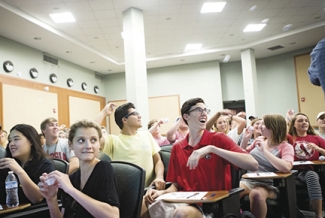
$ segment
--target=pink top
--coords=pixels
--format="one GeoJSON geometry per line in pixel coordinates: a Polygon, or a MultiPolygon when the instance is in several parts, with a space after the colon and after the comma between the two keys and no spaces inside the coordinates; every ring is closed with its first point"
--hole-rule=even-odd
{"type": "Polygon", "coordinates": [[[157,142],[159,146],[167,145],[172,144],[166,139],[168,138],[161,136],[163,137],[158,138],[154,138],[156,142],[157,142]]]}

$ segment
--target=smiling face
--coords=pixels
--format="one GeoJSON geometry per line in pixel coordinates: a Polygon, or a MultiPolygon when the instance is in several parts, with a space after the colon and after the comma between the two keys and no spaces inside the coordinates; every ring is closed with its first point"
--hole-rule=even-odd
{"type": "Polygon", "coordinates": [[[1,132],[0,133],[0,145],[4,147],[6,147],[7,141],[7,134],[3,131],[1,132]]]}
{"type": "Polygon", "coordinates": [[[199,129],[197,130],[202,130],[206,128],[206,124],[208,117],[208,115],[206,111],[203,111],[202,113],[198,110],[193,110],[193,109],[197,108],[201,108],[202,110],[206,109],[206,107],[204,103],[197,103],[196,105],[192,106],[190,110],[192,110],[194,111],[189,112],[189,114],[183,114],[185,120],[186,118],[189,127],[192,128],[199,129]]]}
{"type": "Polygon", "coordinates": [[[294,121],[294,126],[297,132],[302,133],[306,133],[308,130],[310,123],[309,125],[309,121],[307,117],[303,115],[298,115],[296,118],[295,123],[294,121]]]}
{"type": "Polygon", "coordinates": [[[226,133],[228,129],[229,125],[228,121],[228,117],[226,116],[220,116],[217,121],[216,123],[216,127],[219,133],[220,132],[226,133]]]}
{"type": "Polygon", "coordinates": [[[262,124],[262,120],[257,120],[253,125],[254,130],[254,134],[261,134],[260,124],[261,125],[262,124]]]}
{"type": "Polygon", "coordinates": [[[29,159],[31,151],[31,146],[32,146],[29,140],[20,132],[16,130],[12,130],[10,133],[9,138],[9,149],[12,155],[12,157],[16,158],[21,161],[24,162],[25,162],[29,159]]]}
{"type": "Polygon", "coordinates": [[[97,129],[90,127],[92,128],[78,128],[76,132],[71,145],[73,149],[76,156],[81,161],[90,161],[94,160],[97,156],[99,151],[100,145],[100,140],[97,129]]]}
{"type": "Polygon", "coordinates": [[[43,130],[42,131],[46,138],[51,137],[49,138],[54,138],[58,137],[59,129],[58,122],[53,122],[55,121],[47,123],[45,129],[43,130]]]}
{"type": "Polygon", "coordinates": [[[128,114],[127,116],[123,118],[124,125],[123,128],[126,127],[131,128],[138,129],[142,127],[141,116],[134,108],[129,108],[128,110],[128,114]]]}

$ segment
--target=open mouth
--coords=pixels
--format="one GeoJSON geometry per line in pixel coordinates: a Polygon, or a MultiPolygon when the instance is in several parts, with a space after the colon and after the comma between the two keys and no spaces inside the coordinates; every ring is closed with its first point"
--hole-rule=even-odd
{"type": "Polygon", "coordinates": [[[206,123],[206,118],[201,118],[199,121],[202,123],[206,123]]]}

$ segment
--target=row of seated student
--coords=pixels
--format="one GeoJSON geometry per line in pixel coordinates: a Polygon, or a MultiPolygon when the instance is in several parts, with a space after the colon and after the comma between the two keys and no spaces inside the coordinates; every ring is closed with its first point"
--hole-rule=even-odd
{"type": "MultiPolygon", "coordinates": [[[[286,143],[282,133],[286,136],[286,121],[281,115],[267,115],[263,119],[259,119],[260,123],[256,128],[263,137],[258,138],[248,147],[241,147],[252,153],[250,155],[238,146],[235,141],[224,134],[206,131],[209,111],[206,107],[203,100],[199,98],[187,100],[183,105],[181,111],[183,120],[189,129],[189,133],[184,140],[179,141],[172,149],[171,159],[166,180],[172,182],[172,186],[165,190],[165,182],[163,176],[163,166],[158,152],[160,149],[149,132],[143,131],[136,131],[142,126],[141,117],[131,102],[117,108],[114,114],[116,123],[121,129],[119,136],[107,135],[104,144],[103,152],[109,154],[112,160],[120,160],[134,163],[146,169],[146,186],[154,184],[158,189],[147,191],[142,212],[143,218],[150,213],[151,217],[163,217],[162,214],[154,214],[161,207],[165,208],[163,202],[153,200],[162,194],[179,190],[183,191],[230,190],[230,169],[229,162],[234,165],[250,171],[279,171],[286,172],[291,169],[294,155],[292,146],[286,143]],[[221,181],[214,183],[210,181],[221,181]]],[[[34,184],[39,184],[39,191],[30,193],[41,193],[41,195],[33,195],[29,196],[30,192],[19,192],[26,195],[22,199],[35,203],[42,201],[43,196],[54,209],[51,213],[56,213],[59,209],[53,206],[55,199],[55,191],[59,185],[70,196],[76,194],[76,198],[83,202],[85,196],[72,189],[67,175],[63,175],[57,171],[52,172],[51,164],[46,161],[42,164],[34,164],[33,160],[38,161],[45,159],[44,149],[40,149],[40,157],[32,153],[34,148],[42,148],[41,142],[32,141],[28,135],[32,133],[38,137],[36,130],[27,125],[29,129],[25,136],[23,129],[15,130],[21,125],[17,125],[10,132],[10,142],[7,148],[7,157],[0,160],[0,169],[9,170],[11,165],[17,167],[18,173],[25,171],[22,178],[18,175],[22,189],[30,186],[35,188],[34,184]],[[23,155],[27,159],[21,160],[15,156],[15,150],[19,155],[19,147],[13,142],[20,137],[25,137],[29,154],[23,155]],[[50,187],[44,182],[48,177],[54,177],[56,181],[55,185],[50,187]],[[47,165],[46,169],[39,169],[42,165],[47,165]],[[32,169],[37,166],[38,170],[32,169]]],[[[78,127],[79,124],[74,124],[71,128],[68,140],[76,158],[79,162],[78,172],[89,176],[94,169],[83,163],[79,156],[84,155],[82,150],[85,145],[81,146],[84,141],[96,140],[96,146],[89,146],[98,152],[100,148],[101,131],[98,126],[94,127],[78,127]],[[82,132],[80,139],[76,133],[79,128],[100,132],[95,138],[91,138],[87,131],[82,132]],[[85,172],[83,166],[88,166],[85,172]]],[[[312,133],[308,117],[304,114],[298,113],[291,118],[292,132],[289,131],[289,142],[295,146],[300,138],[311,135],[314,140],[318,139],[320,143],[316,145],[312,143],[304,144],[306,150],[312,151],[308,157],[311,161],[318,157],[319,153],[325,154],[325,147],[316,135],[312,133]],[[300,130],[307,127],[306,133],[300,130]]],[[[245,192],[259,198],[277,198],[277,189],[270,184],[265,184],[261,186],[250,181],[242,181],[241,186],[245,188],[245,192]],[[257,189],[265,189],[264,193],[254,191],[257,189]],[[263,194],[257,197],[256,193],[263,194]]],[[[167,214],[181,215],[189,213],[197,217],[202,217],[202,211],[199,205],[195,207],[188,205],[174,205],[167,214]]],[[[51,135],[57,135],[57,120],[46,119],[41,123],[41,128],[46,140],[49,132],[56,133],[51,135]]],[[[112,114],[115,108],[115,103],[108,103],[95,119],[98,124],[108,115],[112,114]]],[[[299,176],[305,180],[308,188],[308,180],[313,177],[312,170],[301,169],[299,176]]],[[[250,208],[258,217],[262,217],[265,212],[264,204],[250,208]]],[[[317,206],[321,200],[312,198],[318,195],[312,188],[311,200],[317,216],[317,206]]],[[[77,190],[83,189],[89,179],[86,175],[86,179],[77,182],[77,190]]],[[[248,127],[243,133],[243,140],[250,138],[255,131],[248,131],[248,127]]],[[[93,208],[84,207],[83,203],[76,201],[93,216],[93,208]]],[[[67,198],[66,210],[70,213],[69,206],[72,200],[67,198]]],[[[77,174],[74,173],[70,177],[73,185],[77,174]]],[[[311,187],[317,186],[314,181],[311,187]]],[[[96,161],[97,155],[92,155],[96,161]]],[[[54,151],[58,148],[56,143],[54,151]]],[[[0,178],[3,183],[5,178],[0,178]]],[[[113,207],[119,207],[113,203],[113,207]]],[[[257,123],[253,121],[253,126],[257,123]]]]}

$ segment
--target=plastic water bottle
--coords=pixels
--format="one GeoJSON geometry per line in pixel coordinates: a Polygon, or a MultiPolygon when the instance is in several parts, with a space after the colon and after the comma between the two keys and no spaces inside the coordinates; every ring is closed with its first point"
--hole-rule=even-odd
{"type": "Polygon", "coordinates": [[[18,182],[14,174],[13,175],[13,171],[9,171],[5,181],[6,194],[6,204],[8,208],[10,208],[15,207],[19,205],[18,188],[18,182]]]}

